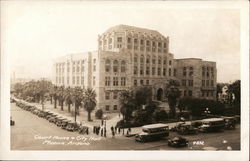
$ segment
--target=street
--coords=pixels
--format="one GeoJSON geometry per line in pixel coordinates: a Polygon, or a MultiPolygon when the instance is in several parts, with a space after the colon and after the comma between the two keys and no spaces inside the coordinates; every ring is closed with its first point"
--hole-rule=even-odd
{"type": "MultiPolygon", "coordinates": [[[[222,132],[208,133],[199,133],[196,135],[191,135],[183,136],[189,140],[189,147],[177,148],[169,147],[167,144],[167,139],[151,142],[144,143],[140,143],[135,141],[134,137],[126,137],[122,135],[116,135],[113,139],[109,134],[106,138],[95,135],[91,131],[89,135],[82,135],[75,132],[69,132],[58,127],[54,123],[49,123],[46,119],[40,118],[35,115],[16,106],[15,103],[11,103],[11,114],[12,118],[15,122],[15,126],[11,126],[11,149],[14,150],[200,150],[205,147],[211,147],[216,148],[219,150],[227,150],[228,147],[230,147],[234,150],[240,150],[240,125],[237,125],[235,130],[226,130],[222,132]]],[[[170,132],[170,138],[177,135],[179,135],[174,132],[170,132]]]]}

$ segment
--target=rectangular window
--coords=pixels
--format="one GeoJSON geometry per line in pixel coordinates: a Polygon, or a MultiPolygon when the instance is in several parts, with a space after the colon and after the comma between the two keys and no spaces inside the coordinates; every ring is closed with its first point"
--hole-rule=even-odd
{"type": "Polygon", "coordinates": [[[188,80],[189,86],[193,86],[193,80],[188,80]]]}
{"type": "Polygon", "coordinates": [[[174,69],[174,75],[176,78],[177,70],[177,69],[174,69]]]}
{"type": "Polygon", "coordinates": [[[134,44],[137,44],[138,43],[138,39],[134,39],[134,44]]]}
{"type": "Polygon", "coordinates": [[[142,65],[140,68],[140,74],[143,75],[144,74],[143,67],[142,65]]]}
{"type": "Polygon", "coordinates": [[[112,38],[109,38],[109,41],[108,41],[110,45],[112,42],[112,38]]]}
{"type": "Polygon", "coordinates": [[[170,67],[169,70],[169,76],[172,76],[172,71],[170,67]]]}
{"type": "Polygon", "coordinates": [[[113,77],[113,86],[118,86],[118,77],[113,77]]]}
{"type": "Polygon", "coordinates": [[[107,105],[105,107],[106,111],[109,111],[109,107],[111,106],[107,105]]]}
{"type": "Polygon", "coordinates": [[[129,36],[127,39],[128,44],[129,43],[131,43],[131,38],[129,36]]]}
{"type": "Polygon", "coordinates": [[[183,76],[186,76],[186,67],[183,67],[183,76]]]}
{"type": "Polygon", "coordinates": [[[140,84],[143,85],[144,84],[144,80],[140,80],[140,84]]]}
{"type": "Polygon", "coordinates": [[[143,45],[144,45],[144,40],[140,40],[140,44],[143,45]]]}
{"type": "Polygon", "coordinates": [[[187,96],[187,92],[188,91],[184,90],[184,96],[187,96]]]}
{"type": "Polygon", "coordinates": [[[205,95],[204,91],[202,91],[202,97],[206,96],[205,95]]]}
{"type": "Polygon", "coordinates": [[[118,37],[117,40],[117,42],[122,42],[122,37],[118,37]]]}
{"type": "Polygon", "coordinates": [[[75,83],[75,77],[74,75],[72,80],[73,86],[75,83]]]}
{"type": "Polygon", "coordinates": [[[134,80],[134,86],[137,86],[137,80],[134,80]]]}
{"type": "Polygon", "coordinates": [[[146,67],[146,75],[149,75],[149,67],[146,67]]]}
{"type": "Polygon", "coordinates": [[[155,75],[155,67],[152,67],[152,75],[155,75]]]}
{"type": "Polygon", "coordinates": [[[121,86],[126,86],[126,77],[121,77],[121,86]]]}
{"type": "Polygon", "coordinates": [[[67,77],[67,84],[69,84],[69,77],[67,77]]]}
{"type": "Polygon", "coordinates": [[[205,87],[205,80],[202,80],[202,86],[205,87]]]}
{"type": "Polygon", "coordinates": [[[110,92],[105,92],[105,99],[108,100],[110,99],[110,92]]]}
{"type": "Polygon", "coordinates": [[[209,80],[206,80],[206,86],[209,86],[209,80]]]}
{"type": "Polygon", "coordinates": [[[137,66],[134,66],[134,74],[136,75],[138,70],[137,66]]]}
{"type": "Polygon", "coordinates": [[[182,86],[186,86],[186,80],[183,79],[182,82],[182,86]]]}
{"type": "Polygon", "coordinates": [[[149,85],[149,80],[146,80],[146,85],[149,85]]]}
{"type": "Polygon", "coordinates": [[[96,69],[96,65],[93,66],[93,70],[95,73],[96,69]]]}
{"type": "Polygon", "coordinates": [[[105,77],[105,86],[110,86],[110,77],[105,77]]]}
{"type": "Polygon", "coordinates": [[[113,99],[117,99],[118,97],[118,92],[113,92],[113,99]]]}
{"type": "Polygon", "coordinates": [[[75,84],[79,85],[79,76],[77,76],[77,83],[75,84]]]}
{"type": "Polygon", "coordinates": [[[190,96],[192,96],[192,91],[190,89],[188,92],[189,97],[190,96]]]}
{"type": "Polygon", "coordinates": [[[172,61],[170,59],[169,64],[170,65],[172,65],[172,61]]]}
{"type": "Polygon", "coordinates": [[[161,68],[158,68],[158,76],[162,75],[161,74],[161,68]]]}
{"type": "Polygon", "coordinates": [[[114,105],[114,108],[112,109],[117,110],[117,105],[114,105]]]}
{"type": "Polygon", "coordinates": [[[163,71],[163,75],[166,76],[166,68],[164,68],[163,71]]]}

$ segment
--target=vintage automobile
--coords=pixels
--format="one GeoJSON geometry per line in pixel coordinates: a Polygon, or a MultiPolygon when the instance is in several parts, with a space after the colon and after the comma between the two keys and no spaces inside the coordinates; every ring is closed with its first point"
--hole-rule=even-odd
{"type": "Polygon", "coordinates": [[[10,120],[10,125],[13,126],[15,125],[15,121],[12,120],[12,117],[10,120]]]}
{"type": "Polygon", "coordinates": [[[55,123],[56,119],[56,117],[59,117],[57,115],[54,114],[50,115],[50,117],[48,119],[49,122],[54,123],[55,123]]]}
{"type": "Polygon", "coordinates": [[[198,130],[198,128],[196,128],[190,124],[186,123],[181,123],[183,124],[179,124],[176,128],[177,133],[182,135],[193,134],[197,134],[198,130]]]}
{"type": "Polygon", "coordinates": [[[47,112],[41,111],[38,113],[38,117],[42,117],[41,118],[45,117],[46,113],[47,112]]]}
{"type": "Polygon", "coordinates": [[[136,134],[135,136],[135,140],[140,142],[144,142],[160,139],[164,137],[170,136],[169,135],[169,126],[165,124],[160,124],[160,123],[158,124],[154,124],[146,125],[142,127],[142,132],[140,134],[136,134]]]}
{"type": "Polygon", "coordinates": [[[48,120],[48,119],[54,115],[52,112],[47,112],[47,114],[44,118],[48,120]]]}
{"type": "Polygon", "coordinates": [[[236,122],[234,117],[223,117],[223,118],[225,122],[225,127],[224,128],[228,130],[236,129],[235,128],[235,126],[236,122]]]}
{"type": "Polygon", "coordinates": [[[203,119],[202,122],[201,120],[202,124],[200,127],[199,125],[199,131],[204,132],[210,132],[219,131],[224,129],[225,123],[223,118],[211,118],[207,119],[203,119]]]}
{"type": "Polygon", "coordinates": [[[78,130],[79,129],[79,125],[77,123],[73,122],[68,122],[68,123],[65,129],[68,131],[69,131],[73,132],[78,130]]]}
{"type": "Polygon", "coordinates": [[[56,125],[60,127],[61,127],[63,121],[66,120],[67,120],[67,119],[59,117],[59,118],[56,119],[56,125]]]}
{"type": "Polygon", "coordinates": [[[175,137],[168,140],[168,146],[177,147],[182,147],[187,146],[189,141],[185,138],[181,137],[175,137]]]}
{"type": "Polygon", "coordinates": [[[66,129],[67,126],[69,122],[70,122],[72,121],[65,119],[67,120],[62,120],[61,124],[61,128],[64,129],[66,129]]]}

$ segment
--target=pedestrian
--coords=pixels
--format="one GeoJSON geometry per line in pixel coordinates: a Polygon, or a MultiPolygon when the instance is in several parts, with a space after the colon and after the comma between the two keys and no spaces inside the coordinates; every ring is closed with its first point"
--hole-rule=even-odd
{"type": "Polygon", "coordinates": [[[87,126],[86,131],[87,136],[89,133],[89,128],[87,126]]]}
{"type": "Polygon", "coordinates": [[[97,127],[96,132],[97,135],[99,135],[100,129],[100,127],[97,127]]]}
{"type": "Polygon", "coordinates": [[[117,133],[117,126],[115,126],[115,133],[117,133]]]}
{"type": "Polygon", "coordinates": [[[119,128],[118,126],[118,132],[120,135],[121,130],[120,126],[119,128]]]}
{"type": "Polygon", "coordinates": [[[112,137],[115,137],[115,133],[113,129],[112,132],[112,137]]]}
{"type": "Polygon", "coordinates": [[[129,130],[127,130],[127,135],[129,135],[129,130]]]}
{"type": "Polygon", "coordinates": [[[131,134],[131,128],[130,127],[128,128],[129,134],[131,134]]]}
{"type": "Polygon", "coordinates": [[[120,117],[120,112],[119,114],[119,119],[120,117]]]}
{"type": "Polygon", "coordinates": [[[111,125],[111,131],[115,130],[114,129],[113,125],[112,127],[111,125]]]}
{"type": "Polygon", "coordinates": [[[104,137],[106,137],[106,127],[104,130],[104,137]]]}
{"type": "Polygon", "coordinates": [[[104,123],[104,120],[102,120],[101,123],[102,127],[104,123]]]}
{"type": "Polygon", "coordinates": [[[122,130],[123,136],[125,132],[123,127],[122,130]]]}
{"type": "Polygon", "coordinates": [[[93,129],[93,133],[96,134],[96,126],[94,126],[93,129]]]}
{"type": "Polygon", "coordinates": [[[103,128],[101,128],[101,136],[103,136],[103,128]]]}

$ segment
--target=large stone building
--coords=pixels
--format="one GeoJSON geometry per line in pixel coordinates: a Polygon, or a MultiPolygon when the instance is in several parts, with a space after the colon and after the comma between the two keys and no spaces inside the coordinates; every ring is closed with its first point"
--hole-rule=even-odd
{"type": "Polygon", "coordinates": [[[154,99],[161,101],[164,99],[164,88],[168,80],[173,79],[180,80],[183,84],[181,84],[182,96],[206,97],[211,99],[215,98],[216,76],[216,64],[213,62],[202,61],[201,59],[173,59],[173,55],[169,51],[169,38],[164,36],[157,31],[124,25],[119,25],[111,28],[98,37],[98,50],[93,52],[81,53],[68,55],[57,59],[54,64],[55,78],[54,83],[59,86],[78,86],[86,88],[93,88],[97,94],[97,106],[107,111],[119,111],[119,103],[118,99],[119,91],[132,87],[143,86],[143,85],[152,86],[154,99]],[[192,70],[193,74],[184,76],[184,67],[186,68],[187,72],[192,70]],[[203,66],[205,69],[205,73],[209,70],[209,77],[205,74],[203,78],[203,66]],[[187,82],[188,86],[184,84],[184,79],[187,82]],[[208,85],[205,81],[209,81],[208,85]],[[205,82],[203,87],[204,80],[205,82]]]}

